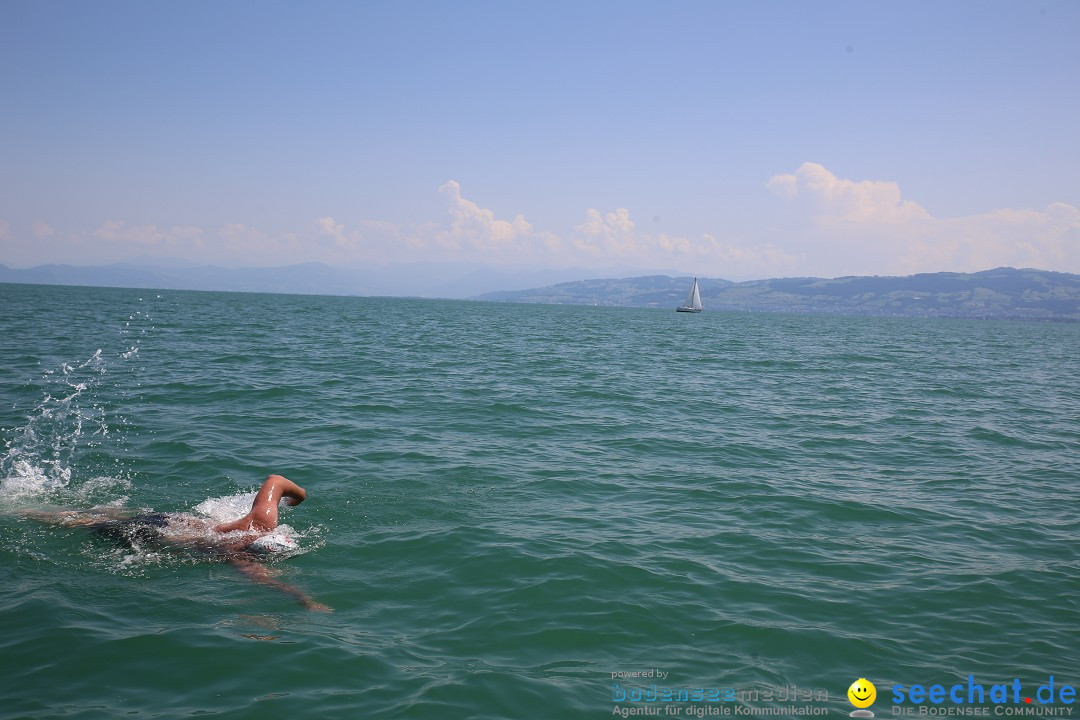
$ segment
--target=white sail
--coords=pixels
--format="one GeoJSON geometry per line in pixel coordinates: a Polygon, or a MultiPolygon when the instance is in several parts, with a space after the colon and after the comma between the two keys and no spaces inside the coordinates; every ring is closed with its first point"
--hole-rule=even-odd
{"type": "Polygon", "coordinates": [[[697,278],[695,278],[689,295],[687,301],[687,305],[694,310],[701,310],[702,306],[697,278]]]}
{"type": "Polygon", "coordinates": [[[697,278],[695,277],[690,291],[687,296],[685,303],[676,309],[680,312],[701,312],[703,307],[701,301],[697,278]]]}

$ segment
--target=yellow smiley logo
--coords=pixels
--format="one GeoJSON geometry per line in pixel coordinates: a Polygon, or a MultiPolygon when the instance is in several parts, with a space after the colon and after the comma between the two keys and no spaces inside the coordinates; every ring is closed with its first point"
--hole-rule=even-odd
{"type": "Polygon", "coordinates": [[[876,689],[874,685],[863,677],[851,684],[848,690],[848,698],[852,705],[858,708],[866,708],[873,704],[876,698],[876,689]]]}

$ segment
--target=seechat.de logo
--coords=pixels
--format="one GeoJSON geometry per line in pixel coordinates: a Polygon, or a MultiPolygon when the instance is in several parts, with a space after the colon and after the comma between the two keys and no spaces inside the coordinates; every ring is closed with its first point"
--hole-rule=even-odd
{"type": "Polygon", "coordinates": [[[851,712],[849,716],[856,717],[874,717],[874,713],[866,708],[872,705],[876,698],[876,688],[871,682],[864,678],[860,678],[852,683],[848,690],[848,698],[852,705],[857,709],[851,712]]]}

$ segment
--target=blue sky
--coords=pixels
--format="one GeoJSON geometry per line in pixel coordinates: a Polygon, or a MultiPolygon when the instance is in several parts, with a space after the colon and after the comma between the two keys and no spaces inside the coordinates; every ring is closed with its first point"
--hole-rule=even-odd
{"type": "Polygon", "coordinates": [[[153,256],[227,265],[277,265],[313,261],[368,268],[407,262],[479,262],[499,268],[563,268],[595,274],[661,271],[740,279],[789,275],[898,274],[936,270],[969,271],[1010,265],[1080,272],[1080,2],[543,2],[0,2],[0,262],[21,267],[49,262],[93,264],[153,256]]]}

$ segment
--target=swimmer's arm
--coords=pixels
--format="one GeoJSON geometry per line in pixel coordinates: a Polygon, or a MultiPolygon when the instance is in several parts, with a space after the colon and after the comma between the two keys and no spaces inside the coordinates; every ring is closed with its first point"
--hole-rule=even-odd
{"type": "Polygon", "coordinates": [[[51,511],[33,510],[24,510],[16,512],[21,516],[30,519],[49,525],[67,527],[81,527],[90,526],[106,520],[118,520],[129,519],[135,516],[132,511],[121,508],[95,508],[91,510],[55,510],[51,511]]]}
{"type": "Polygon", "coordinates": [[[238,558],[229,559],[233,566],[250,579],[261,584],[273,587],[296,599],[306,609],[323,612],[333,612],[332,608],[316,601],[299,588],[295,586],[276,579],[271,576],[267,567],[263,564],[238,558]]]}
{"type": "Polygon", "coordinates": [[[300,504],[306,499],[306,491],[301,487],[292,481],[280,475],[271,475],[267,481],[274,481],[275,485],[275,489],[280,491],[280,496],[283,497],[288,505],[293,506],[300,504]]]}
{"type": "Polygon", "coordinates": [[[283,497],[290,506],[298,505],[306,499],[306,491],[295,483],[283,476],[271,474],[266,480],[254,499],[251,511],[241,519],[217,526],[214,530],[225,533],[240,530],[253,530],[268,531],[276,528],[278,517],[278,503],[283,497]]]}

